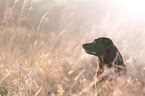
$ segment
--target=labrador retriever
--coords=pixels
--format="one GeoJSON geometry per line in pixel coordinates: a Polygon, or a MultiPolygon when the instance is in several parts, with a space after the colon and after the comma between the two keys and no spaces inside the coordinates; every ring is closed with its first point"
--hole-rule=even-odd
{"type": "Polygon", "coordinates": [[[120,53],[116,46],[114,45],[111,39],[105,37],[101,37],[96,39],[91,43],[86,43],[82,45],[83,49],[87,52],[86,53],[97,56],[99,59],[99,69],[100,75],[103,71],[104,65],[105,65],[109,68],[114,67],[116,68],[115,72],[121,73],[121,72],[125,73],[126,71],[126,66],[120,53]]]}

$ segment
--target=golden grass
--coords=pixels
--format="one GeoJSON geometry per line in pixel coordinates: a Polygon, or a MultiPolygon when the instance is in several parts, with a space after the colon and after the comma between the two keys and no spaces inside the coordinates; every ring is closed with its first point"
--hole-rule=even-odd
{"type": "Polygon", "coordinates": [[[117,94],[121,94],[120,96],[124,95],[128,96],[131,94],[132,96],[141,95],[143,91],[142,89],[143,87],[141,81],[129,75],[119,77],[113,73],[113,74],[106,71],[102,76],[95,79],[95,72],[97,63],[97,59],[93,60],[91,56],[87,56],[84,54],[82,52],[81,46],[74,51],[79,54],[74,54],[72,50],[74,45],[70,46],[61,47],[65,45],[58,47],[56,45],[60,39],[63,32],[56,38],[51,41],[46,40],[45,34],[43,38],[38,40],[37,33],[28,30],[24,28],[21,28],[21,33],[17,33],[17,41],[16,39],[17,44],[13,45],[15,38],[16,33],[12,32],[13,28],[7,28],[1,35],[0,33],[1,39],[1,44],[4,46],[1,46],[0,70],[0,95],[18,95],[28,96],[32,95],[37,96],[56,96],[54,95],[67,96],[71,95],[74,96],[91,96],[95,94],[94,90],[97,90],[97,96],[117,96],[117,94]],[[100,79],[107,75],[108,77],[107,79],[99,83],[100,79]],[[52,45],[46,42],[53,42],[52,45]],[[95,89],[95,82],[97,86],[97,89],[95,89]],[[90,59],[86,58],[90,57],[90,59]],[[13,48],[14,45],[14,50],[13,48]],[[72,52],[70,53],[67,52],[72,52]]]}

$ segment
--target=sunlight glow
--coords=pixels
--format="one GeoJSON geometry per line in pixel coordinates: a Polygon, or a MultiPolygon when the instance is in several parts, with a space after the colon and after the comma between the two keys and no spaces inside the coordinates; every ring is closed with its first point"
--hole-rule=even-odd
{"type": "Polygon", "coordinates": [[[112,0],[117,3],[118,3],[123,7],[125,8],[125,11],[130,12],[127,14],[137,15],[141,15],[145,14],[145,0],[112,0]]]}

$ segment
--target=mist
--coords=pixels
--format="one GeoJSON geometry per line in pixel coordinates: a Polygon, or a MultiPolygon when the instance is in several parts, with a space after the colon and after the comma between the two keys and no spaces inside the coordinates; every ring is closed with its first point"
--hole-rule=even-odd
{"type": "Polygon", "coordinates": [[[1,0],[0,3],[0,63],[0,95],[6,95],[39,96],[95,96],[95,84],[99,85],[98,86],[98,96],[145,96],[145,59],[145,11],[144,2],[135,0],[65,0],[1,0]],[[127,68],[127,74],[124,76],[111,75],[104,81],[95,83],[94,81],[96,68],[98,62],[96,57],[86,54],[82,48],[82,44],[90,42],[99,37],[107,37],[112,40],[119,50],[126,64],[127,68]]]}

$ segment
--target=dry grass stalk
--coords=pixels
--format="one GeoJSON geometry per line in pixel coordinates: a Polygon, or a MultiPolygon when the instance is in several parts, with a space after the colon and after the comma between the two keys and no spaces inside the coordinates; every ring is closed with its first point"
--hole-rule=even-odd
{"type": "Polygon", "coordinates": [[[77,81],[81,75],[86,71],[84,70],[82,70],[75,78],[74,80],[77,81]]]}
{"type": "Polygon", "coordinates": [[[42,17],[39,24],[37,28],[37,31],[39,31],[42,23],[43,23],[44,20],[48,13],[47,11],[42,17]]]}
{"type": "Polygon", "coordinates": [[[7,78],[10,74],[10,72],[8,72],[0,81],[0,85],[3,81],[3,80],[7,78]]]}
{"type": "Polygon", "coordinates": [[[98,92],[97,94],[97,85],[96,85],[98,74],[97,74],[99,70],[99,60],[98,58],[97,62],[98,60],[97,65],[95,76],[95,96],[97,96],[98,92]]]}
{"type": "Polygon", "coordinates": [[[24,11],[25,5],[26,7],[27,2],[29,2],[29,0],[24,0],[21,10],[20,14],[18,18],[18,23],[19,23],[18,25],[20,28],[22,20],[22,16],[24,11]]]}
{"type": "Polygon", "coordinates": [[[13,7],[11,8],[14,9],[16,5],[19,0],[15,0],[14,3],[13,7]]]}
{"type": "Polygon", "coordinates": [[[95,84],[100,80],[96,78],[95,82],[93,81],[89,84],[90,85],[82,89],[79,93],[80,96],[84,95],[82,94],[88,92],[89,89],[95,85],[93,84],[97,85],[95,84]]]}
{"type": "Polygon", "coordinates": [[[36,92],[34,96],[38,96],[38,95],[42,89],[42,85],[37,92],[36,92]]]}
{"type": "Polygon", "coordinates": [[[65,30],[64,30],[61,32],[60,33],[55,40],[54,43],[53,43],[48,51],[49,54],[53,48],[61,36],[64,34],[65,30]]]}

